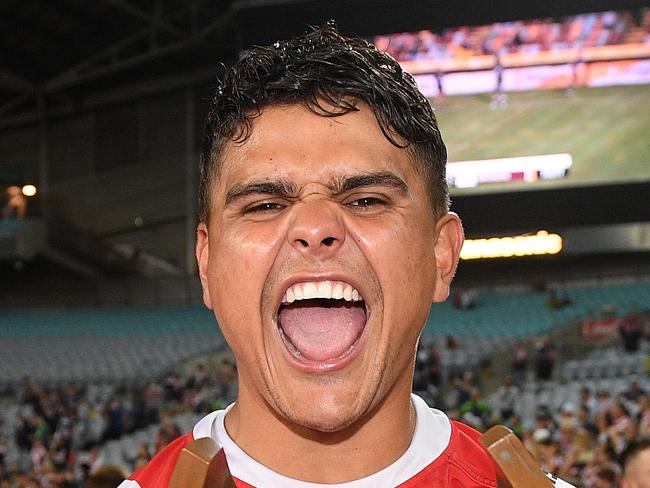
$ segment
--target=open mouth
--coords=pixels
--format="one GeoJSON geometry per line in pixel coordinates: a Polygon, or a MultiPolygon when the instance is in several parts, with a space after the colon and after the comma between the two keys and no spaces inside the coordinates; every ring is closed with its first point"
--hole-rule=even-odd
{"type": "Polygon", "coordinates": [[[328,363],[335,362],[347,356],[357,345],[366,325],[367,317],[366,304],[359,292],[349,284],[339,281],[300,282],[289,287],[286,291],[278,311],[278,324],[281,337],[289,352],[298,360],[302,362],[328,363]]]}

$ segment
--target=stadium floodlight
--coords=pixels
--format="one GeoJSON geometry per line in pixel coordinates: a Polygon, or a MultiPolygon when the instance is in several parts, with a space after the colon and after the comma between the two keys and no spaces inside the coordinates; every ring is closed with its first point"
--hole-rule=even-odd
{"type": "Polygon", "coordinates": [[[23,195],[30,197],[34,196],[37,192],[37,188],[33,185],[31,184],[27,184],[22,187],[22,191],[23,195]]]}
{"type": "Polygon", "coordinates": [[[491,258],[516,257],[536,255],[557,254],[562,250],[563,245],[563,241],[560,235],[543,230],[541,230],[534,234],[504,237],[497,237],[482,239],[467,239],[462,249],[460,257],[465,260],[491,258]]]}

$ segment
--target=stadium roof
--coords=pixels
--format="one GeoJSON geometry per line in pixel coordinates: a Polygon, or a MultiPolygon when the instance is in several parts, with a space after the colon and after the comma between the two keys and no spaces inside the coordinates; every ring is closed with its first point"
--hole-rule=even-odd
{"type": "Polygon", "coordinates": [[[88,94],[120,86],[148,83],[156,85],[149,90],[158,90],[199,81],[212,79],[218,62],[231,63],[243,47],[285,38],[303,30],[306,25],[318,25],[331,18],[335,19],[343,30],[369,36],[374,34],[519,19],[544,17],[611,9],[636,9],[647,4],[642,0],[568,0],[561,2],[529,2],[498,0],[479,2],[468,0],[445,1],[405,0],[395,1],[363,0],[156,0],[4,0],[0,6],[0,127],[22,122],[32,122],[45,103],[49,112],[56,107],[80,105],[79,100],[88,94]]]}

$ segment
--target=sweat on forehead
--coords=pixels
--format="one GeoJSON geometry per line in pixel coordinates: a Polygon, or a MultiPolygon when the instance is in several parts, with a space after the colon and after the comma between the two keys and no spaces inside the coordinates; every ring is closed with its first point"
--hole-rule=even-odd
{"type": "Polygon", "coordinates": [[[239,62],[225,72],[213,99],[205,128],[201,158],[201,177],[199,193],[199,220],[206,223],[210,206],[210,188],[225,146],[230,143],[245,142],[251,133],[253,120],[269,107],[283,105],[303,105],[317,115],[328,117],[338,117],[358,110],[356,105],[361,101],[370,107],[384,136],[395,146],[406,148],[427,180],[436,213],[444,213],[448,207],[448,193],[445,175],[446,152],[431,105],[419,91],[412,77],[390,56],[378,50],[364,39],[342,35],[331,23],[290,40],[252,49],[245,54],[239,62]]]}

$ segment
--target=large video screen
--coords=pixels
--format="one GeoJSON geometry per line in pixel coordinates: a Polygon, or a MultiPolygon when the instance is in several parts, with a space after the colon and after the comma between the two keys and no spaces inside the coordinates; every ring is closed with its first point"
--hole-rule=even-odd
{"type": "Polygon", "coordinates": [[[433,100],[443,137],[447,144],[449,156],[448,175],[453,193],[480,191],[511,191],[561,186],[574,186],[650,180],[650,85],[600,88],[581,88],[568,95],[563,91],[542,91],[508,94],[507,108],[490,108],[491,99],[484,96],[450,97],[438,104],[433,100]]]}
{"type": "Polygon", "coordinates": [[[635,12],[600,12],[555,19],[542,19],[451,28],[438,32],[424,31],[378,36],[373,40],[378,47],[392,55],[415,77],[419,86],[434,106],[449,153],[448,178],[453,194],[498,191],[513,191],[562,186],[575,186],[650,180],[650,8],[635,12]]]}

